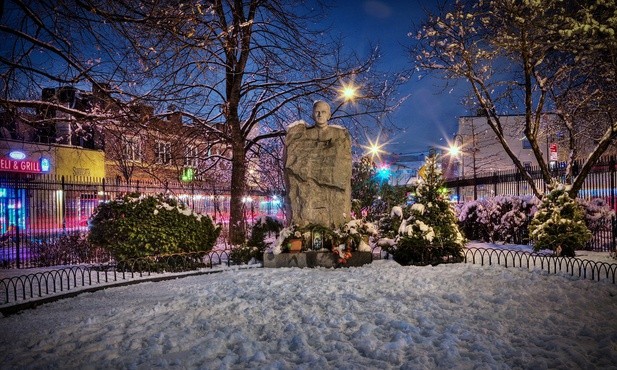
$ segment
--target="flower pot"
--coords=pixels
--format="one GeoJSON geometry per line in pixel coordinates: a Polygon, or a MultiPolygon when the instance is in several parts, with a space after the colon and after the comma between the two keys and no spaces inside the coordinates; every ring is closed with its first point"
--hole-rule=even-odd
{"type": "Polygon", "coordinates": [[[289,249],[290,253],[299,253],[302,249],[302,240],[300,239],[291,239],[289,243],[289,249]]]}

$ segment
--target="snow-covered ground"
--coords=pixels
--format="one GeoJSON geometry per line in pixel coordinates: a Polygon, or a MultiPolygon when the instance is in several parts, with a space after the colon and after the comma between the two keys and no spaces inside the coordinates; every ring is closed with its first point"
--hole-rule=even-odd
{"type": "Polygon", "coordinates": [[[538,270],[462,264],[419,267],[402,267],[391,261],[376,261],[366,267],[343,269],[260,269],[238,270],[155,283],[148,282],[128,287],[118,287],[63,300],[0,319],[0,366],[4,369],[44,368],[201,368],[205,369],[238,368],[290,369],[328,368],[359,369],[395,368],[424,369],[428,368],[531,369],[562,368],[617,369],[617,285],[549,274],[538,270]]]}

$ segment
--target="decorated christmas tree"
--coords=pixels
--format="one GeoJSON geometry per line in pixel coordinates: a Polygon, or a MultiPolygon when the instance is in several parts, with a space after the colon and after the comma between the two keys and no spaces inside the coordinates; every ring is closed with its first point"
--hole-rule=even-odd
{"type": "Polygon", "coordinates": [[[530,233],[530,238],[536,251],[547,249],[554,251],[556,255],[574,257],[575,255],[575,249],[584,247],[587,241],[591,238],[591,234],[585,223],[584,212],[578,203],[568,195],[567,188],[565,185],[554,182],[551,186],[551,191],[543,197],[542,201],[529,227],[530,233]]]}
{"type": "Polygon", "coordinates": [[[457,221],[453,207],[449,200],[449,194],[443,183],[442,173],[437,161],[437,156],[433,155],[428,157],[425,164],[420,172],[420,179],[414,188],[412,205],[406,206],[403,212],[397,211],[392,213],[399,214],[402,219],[394,245],[388,248],[396,261],[404,265],[417,264],[436,264],[447,261],[459,261],[462,257],[462,253],[465,241],[457,226],[457,221]]]}

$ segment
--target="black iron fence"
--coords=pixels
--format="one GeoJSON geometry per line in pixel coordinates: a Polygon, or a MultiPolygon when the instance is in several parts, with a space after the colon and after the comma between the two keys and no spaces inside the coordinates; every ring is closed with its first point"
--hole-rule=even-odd
{"type": "Polygon", "coordinates": [[[0,313],[9,314],[30,306],[42,303],[40,299],[46,297],[52,300],[58,297],[86,291],[90,288],[94,290],[113,285],[134,283],[144,279],[153,280],[161,280],[178,277],[178,273],[185,275],[189,271],[197,273],[212,273],[216,267],[229,267],[232,263],[230,257],[231,249],[198,252],[147,257],[107,264],[74,266],[44,270],[0,279],[0,313]],[[20,306],[20,303],[31,302],[20,306]]]}
{"type": "MultiPolygon", "coordinates": [[[[481,171],[470,174],[465,173],[465,177],[447,179],[446,185],[456,197],[459,202],[463,202],[501,195],[533,195],[530,186],[517,169],[491,172],[481,171]]],[[[608,156],[600,158],[586,178],[584,183],[577,197],[584,199],[603,198],[612,209],[617,211],[617,156],[608,156]]],[[[539,166],[529,166],[528,171],[534,181],[535,186],[547,192],[547,185],[543,179],[539,166]]],[[[552,177],[565,181],[565,168],[559,166],[552,169],[552,177]]],[[[578,174],[582,162],[575,162],[573,168],[574,175],[578,174]]]]}
{"type": "MultiPolygon", "coordinates": [[[[213,187],[209,184],[194,182],[136,181],[128,182],[116,180],[75,177],[69,178],[46,175],[36,175],[0,173],[0,268],[27,268],[67,264],[102,263],[110,262],[110,255],[104,251],[92,248],[75,236],[87,232],[89,218],[100,203],[120,198],[127,194],[138,192],[147,195],[164,194],[175,198],[197,212],[210,215],[216,223],[220,223],[223,228],[222,236],[226,235],[229,212],[229,190],[213,187]]],[[[247,194],[243,212],[248,223],[262,215],[276,215],[281,212],[280,201],[275,197],[259,194],[247,194]]]]}
{"type": "MultiPolygon", "coordinates": [[[[0,314],[9,315],[54,300],[112,286],[138,283],[143,280],[154,281],[166,280],[189,275],[210,273],[224,270],[213,269],[218,266],[225,267],[231,266],[230,249],[202,253],[189,253],[136,259],[116,264],[109,264],[86,266],[75,266],[32,273],[0,279],[0,314]]],[[[469,247],[464,250],[464,258],[446,259],[443,263],[470,263],[485,266],[498,266],[506,268],[521,268],[529,270],[538,270],[551,274],[574,277],[613,284],[617,284],[617,263],[609,263],[577,258],[563,257],[511,250],[469,247]]],[[[391,257],[376,245],[372,251],[372,259],[387,259],[391,257]]]]}
{"type": "Polygon", "coordinates": [[[465,263],[470,263],[483,265],[496,265],[506,267],[512,267],[523,268],[531,270],[539,269],[550,274],[558,274],[571,276],[584,279],[589,279],[597,281],[605,281],[616,285],[617,271],[617,263],[608,263],[595,261],[573,257],[558,257],[528,252],[499,249],[488,249],[471,247],[465,250],[465,263]]]}

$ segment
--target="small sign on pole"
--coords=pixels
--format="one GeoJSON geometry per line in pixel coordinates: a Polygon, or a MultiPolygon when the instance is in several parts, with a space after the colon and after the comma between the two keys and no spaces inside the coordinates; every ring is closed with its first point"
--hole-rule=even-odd
{"type": "Polygon", "coordinates": [[[557,161],[558,159],[558,147],[556,143],[551,143],[549,147],[549,154],[550,152],[549,160],[552,161],[557,161]]]}

